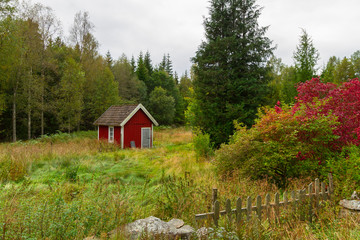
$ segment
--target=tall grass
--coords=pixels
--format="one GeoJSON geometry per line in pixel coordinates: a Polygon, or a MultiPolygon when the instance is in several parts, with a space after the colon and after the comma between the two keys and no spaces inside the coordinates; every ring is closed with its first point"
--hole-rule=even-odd
{"type": "MultiPolygon", "coordinates": [[[[195,222],[194,214],[211,211],[212,188],[218,188],[219,200],[223,206],[228,197],[233,202],[239,197],[255,196],[278,191],[276,187],[265,180],[254,181],[241,178],[236,172],[230,176],[219,178],[214,173],[214,167],[210,161],[196,161],[191,131],[185,128],[155,129],[154,136],[155,148],[144,150],[133,149],[121,150],[112,145],[98,142],[94,133],[79,134],[74,136],[60,134],[28,142],[0,145],[0,239],[82,239],[89,236],[102,236],[104,240],[110,230],[119,229],[125,224],[140,218],[145,218],[152,215],[167,221],[174,217],[183,219],[187,224],[200,227],[204,225],[212,227],[211,222],[195,222]]],[[[360,232],[356,218],[338,219],[337,214],[338,208],[332,204],[323,208],[319,213],[316,221],[312,224],[292,219],[286,213],[278,224],[265,221],[258,228],[255,223],[237,227],[227,225],[226,221],[221,221],[221,228],[211,230],[212,239],[356,239],[360,232]]],[[[305,187],[311,179],[291,180],[288,191],[305,187]]],[[[127,239],[126,236],[119,234],[118,239],[127,239]]],[[[141,239],[151,239],[148,235],[141,239]]]]}

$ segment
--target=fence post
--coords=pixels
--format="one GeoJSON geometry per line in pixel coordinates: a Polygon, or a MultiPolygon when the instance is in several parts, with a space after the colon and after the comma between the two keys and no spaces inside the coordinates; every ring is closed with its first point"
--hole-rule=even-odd
{"type": "Polygon", "coordinates": [[[330,199],[332,194],[333,194],[334,189],[333,182],[333,177],[331,173],[328,174],[329,182],[329,190],[328,188],[329,199],[330,199]]]}
{"type": "Polygon", "coordinates": [[[323,182],[321,182],[321,186],[322,196],[322,200],[326,201],[327,200],[326,191],[325,183],[323,182]]]}
{"type": "Polygon", "coordinates": [[[267,217],[270,221],[270,195],[271,194],[267,193],[265,198],[266,214],[267,217]]]}
{"type": "Polygon", "coordinates": [[[305,190],[300,190],[299,193],[299,201],[300,217],[300,221],[304,221],[305,219],[305,211],[304,202],[305,194],[305,190]]]}
{"type": "Polygon", "coordinates": [[[232,215],[231,210],[231,203],[230,199],[227,199],[226,202],[226,207],[225,205],[226,211],[226,213],[228,221],[229,226],[231,227],[231,222],[232,224],[231,217],[231,213],[232,215]]]}
{"type": "Polygon", "coordinates": [[[288,200],[287,191],[284,191],[283,195],[284,207],[287,207],[288,203],[288,200]]]}
{"type": "Polygon", "coordinates": [[[261,221],[262,209],[262,200],[260,195],[258,195],[256,201],[257,201],[256,205],[257,209],[257,215],[259,220],[261,221]]]}
{"type": "Polygon", "coordinates": [[[216,200],[214,204],[214,213],[213,218],[215,226],[218,227],[218,222],[220,214],[220,205],[218,201],[216,200]]]}
{"type": "Polygon", "coordinates": [[[239,225],[241,221],[242,215],[242,201],[240,197],[237,199],[236,208],[236,219],[237,225],[239,225]]]}
{"type": "Polygon", "coordinates": [[[297,213],[296,212],[296,196],[295,191],[291,191],[292,205],[293,214],[297,213]]]}
{"type": "Polygon", "coordinates": [[[212,190],[212,201],[213,207],[214,209],[214,205],[217,200],[217,190],[218,189],[214,188],[212,190]]]}
{"type": "Polygon", "coordinates": [[[309,222],[312,223],[313,210],[312,206],[313,202],[313,193],[312,195],[313,189],[313,183],[310,183],[308,188],[309,198],[309,222]]]}
{"type": "Polygon", "coordinates": [[[275,193],[275,207],[274,205],[275,211],[275,221],[278,222],[279,218],[279,202],[280,204],[279,197],[279,193],[277,193],[279,192],[275,193]]]}
{"type": "Polygon", "coordinates": [[[319,180],[317,177],[315,180],[315,208],[317,209],[319,206],[319,199],[320,185],[319,180]]]}
{"type": "Polygon", "coordinates": [[[249,196],[248,195],[247,202],[247,221],[250,221],[251,217],[252,205],[251,197],[249,196]]]}

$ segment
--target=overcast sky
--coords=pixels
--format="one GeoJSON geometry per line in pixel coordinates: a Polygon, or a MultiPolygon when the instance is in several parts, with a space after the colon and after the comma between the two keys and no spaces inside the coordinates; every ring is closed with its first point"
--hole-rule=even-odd
{"type": "MultiPolygon", "coordinates": [[[[130,58],[133,54],[136,59],[140,51],[149,51],[154,64],[158,64],[161,60],[164,53],[169,53],[175,70],[180,75],[191,68],[191,60],[204,37],[203,18],[208,15],[209,0],[204,0],[77,0],[32,0],[33,3],[39,2],[52,8],[55,14],[62,23],[64,35],[68,36],[76,11],[89,11],[90,20],[95,26],[94,34],[100,45],[100,54],[105,55],[108,49],[115,60],[124,53],[130,58]]],[[[315,46],[320,52],[319,68],[323,66],[332,55],[343,58],[360,49],[359,13],[360,5],[360,0],[258,0],[257,4],[264,7],[259,22],[261,26],[269,26],[266,36],[270,38],[277,47],[275,56],[282,58],[283,62],[289,65],[293,64],[292,57],[298,43],[301,32],[301,28],[305,29],[312,38],[315,46]]]]}

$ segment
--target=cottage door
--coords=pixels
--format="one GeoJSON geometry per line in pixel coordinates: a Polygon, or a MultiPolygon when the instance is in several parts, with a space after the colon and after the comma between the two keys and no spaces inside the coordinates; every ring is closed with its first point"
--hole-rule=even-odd
{"type": "Polygon", "coordinates": [[[150,148],[151,138],[151,128],[141,128],[141,148],[150,148]]]}

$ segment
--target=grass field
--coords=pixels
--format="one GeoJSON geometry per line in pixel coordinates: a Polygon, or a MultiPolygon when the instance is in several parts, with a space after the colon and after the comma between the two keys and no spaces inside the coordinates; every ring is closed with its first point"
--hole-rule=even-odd
{"type": "MultiPolygon", "coordinates": [[[[194,219],[195,214],[211,211],[211,191],[213,187],[218,188],[220,200],[223,204],[228,197],[234,202],[237,197],[263,195],[268,192],[275,193],[278,189],[265,181],[254,181],[239,178],[235,175],[227,178],[220,178],[215,175],[211,159],[196,159],[193,147],[191,130],[184,128],[161,128],[154,131],[154,148],[143,150],[121,150],[109,144],[100,143],[96,140],[97,132],[83,132],[75,134],[58,134],[31,141],[0,145],[0,239],[82,239],[89,236],[101,236],[106,240],[106,233],[125,224],[140,218],[155,216],[165,220],[180,218],[192,226],[198,226],[194,219]],[[185,180],[185,172],[189,173],[185,180]]],[[[230,239],[231,231],[240,239],[360,239],[360,229],[357,219],[352,218],[344,219],[337,218],[337,207],[330,205],[321,210],[316,221],[312,224],[295,220],[284,214],[279,223],[263,222],[260,228],[255,228],[251,225],[236,229],[227,226],[225,222],[219,223],[223,228],[217,229],[219,236],[212,239],[230,239]]],[[[303,179],[291,182],[289,190],[302,188],[311,180],[303,179]]]]}

